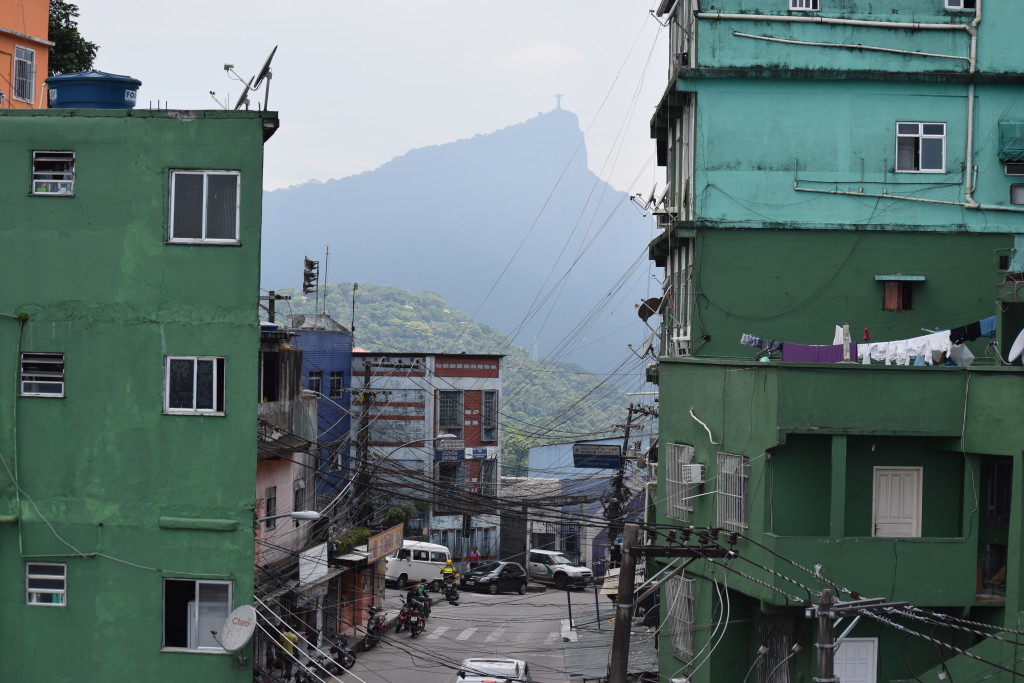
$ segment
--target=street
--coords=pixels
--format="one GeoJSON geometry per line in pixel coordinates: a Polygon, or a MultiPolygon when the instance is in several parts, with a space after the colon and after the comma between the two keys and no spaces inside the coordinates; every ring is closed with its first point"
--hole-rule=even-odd
{"type": "MultiPolygon", "coordinates": [[[[464,658],[494,657],[523,659],[528,663],[532,680],[541,683],[563,683],[569,679],[565,673],[562,636],[563,619],[567,619],[566,593],[549,590],[541,592],[493,595],[463,591],[459,606],[451,606],[435,594],[435,605],[425,631],[413,640],[406,631],[396,634],[391,629],[379,646],[368,652],[359,653],[355,668],[337,680],[373,683],[454,683],[459,665],[464,658]]],[[[593,602],[592,593],[572,591],[573,605],[593,602]]]]}

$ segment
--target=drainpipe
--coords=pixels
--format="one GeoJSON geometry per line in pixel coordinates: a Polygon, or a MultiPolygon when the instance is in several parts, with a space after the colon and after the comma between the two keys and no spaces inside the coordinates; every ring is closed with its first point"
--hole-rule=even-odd
{"type": "MultiPolygon", "coordinates": [[[[967,101],[967,132],[965,158],[965,176],[964,183],[965,203],[968,208],[979,208],[973,197],[975,174],[973,162],[973,141],[975,85],[972,81],[968,86],[967,101]]],[[[977,69],[977,58],[978,26],[981,20],[982,6],[982,0],[977,0],[975,17],[970,25],[969,32],[971,39],[969,67],[969,73],[974,74],[977,69]]]]}

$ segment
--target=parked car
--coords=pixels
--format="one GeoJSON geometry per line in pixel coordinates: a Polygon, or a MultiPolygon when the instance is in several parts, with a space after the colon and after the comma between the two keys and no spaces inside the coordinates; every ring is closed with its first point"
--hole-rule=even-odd
{"type": "Polygon", "coordinates": [[[569,559],[560,552],[549,550],[530,550],[528,561],[529,578],[535,581],[554,585],[559,590],[563,590],[569,586],[582,587],[592,582],[594,576],[589,568],[573,565],[569,559]]]}
{"type": "Polygon", "coordinates": [[[503,591],[514,591],[520,594],[525,594],[528,579],[525,570],[520,564],[513,562],[499,562],[490,561],[480,563],[477,567],[462,576],[461,584],[464,589],[479,590],[484,590],[492,594],[496,594],[503,591]]]}
{"type": "Polygon", "coordinates": [[[497,681],[519,683],[531,683],[528,665],[525,661],[517,659],[466,659],[461,663],[460,668],[455,677],[453,683],[481,683],[497,681]]]}

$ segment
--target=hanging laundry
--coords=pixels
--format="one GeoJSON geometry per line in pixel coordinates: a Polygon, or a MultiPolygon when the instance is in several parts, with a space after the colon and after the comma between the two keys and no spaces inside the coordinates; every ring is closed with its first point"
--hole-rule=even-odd
{"type": "MultiPolygon", "coordinates": [[[[782,362],[827,363],[835,363],[844,361],[844,352],[842,344],[836,345],[812,346],[797,344],[789,342],[782,342],[782,362]]],[[[849,347],[849,360],[855,360],[858,356],[858,344],[850,342],[849,347]]]]}
{"type": "Polygon", "coordinates": [[[869,328],[864,328],[863,339],[866,342],[870,341],[870,339],[869,328]]]}
{"type": "Polygon", "coordinates": [[[745,345],[760,349],[763,351],[772,352],[778,350],[783,343],[778,341],[769,339],[762,339],[754,335],[743,333],[740,342],[745,345]]]}
{"type": "Polygon", "coordinates": [[[995,338],[996,326],[996,320],[994,315],[979,321],[980,332],[981,336],[992,338],[995,338]]]}
{"type": "Polygon", "coordinates": [[[924,364],[931,365],[935,362],[935,355],[948,354],[952,346],[948,330],[908,339],[863,344],[858,347],[859,358],[863,364],[870,364],[871,360],[882,361],[887,365],[895,364],[902,365],[909,365],[911,358],[920,357],[924,364]]]}

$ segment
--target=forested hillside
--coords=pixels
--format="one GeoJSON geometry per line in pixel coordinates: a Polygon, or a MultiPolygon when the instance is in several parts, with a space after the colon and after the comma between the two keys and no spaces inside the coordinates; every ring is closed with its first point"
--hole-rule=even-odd
{"type": "MultiPolygon", "coordinates": [[[[403,289],[360,283],[356,292],[354,335],[355,346],[371,351],[504,353],[503,369],[504,387],[501,413],[506,474],[517,474],[530,445],[614,435],[613,425],[624,422],[627,399],[616,386],[605,383],[604,377],[587,373],[576,364],[547,362],[531,359],[526,349],[512,345],[506,335],[488,326],[476,323],[463,313],[450,307],[439,294],[429,291],[417,294],[403,289]]],[[[327,287],[326,312],[345,327],[352,326],[352,284],[344,283],[327,287]]],[[[311,313],[324,308],[323,297],[317,307],[311,294],[306,297],[292,290],[279,290],[278,294],[291,295],[292,300],[277,303],[279,313],[311,313]]]]}

